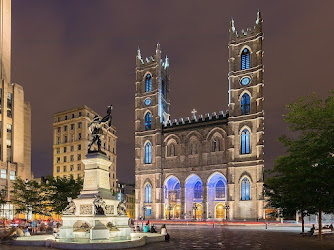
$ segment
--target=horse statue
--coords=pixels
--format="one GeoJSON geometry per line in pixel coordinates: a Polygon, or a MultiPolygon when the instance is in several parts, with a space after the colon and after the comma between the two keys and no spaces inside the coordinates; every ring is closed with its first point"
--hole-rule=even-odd
{"type": "Polygon", "coordinates": [[[107,110],[107,115],[105,116],[101,119],[96,115],[91,122],[88,127],[90,132],[92,136],[92,138],[88,146],[88,152],[92,151],[91,150],[92,145],[96,142],[98,147],[98,151],[101,151],[101,140],[103,137],[103,131],[102,127],[107,124],[107,132],[110,128],[112,123],[112,119],[111,110],[114,108],[112,107],[114,106],[110,105],[107,110]]]}

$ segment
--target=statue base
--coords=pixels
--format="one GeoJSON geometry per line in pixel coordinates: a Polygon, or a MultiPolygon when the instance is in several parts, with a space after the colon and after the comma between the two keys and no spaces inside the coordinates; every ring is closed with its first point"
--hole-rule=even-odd
{"type": "Polygon", "coordinates": [[[130,228],[128,224],[129,218],[127,215],[118,215],[118,209],[119,202],[110,190],[109,168],[112,164],[106,156],[100,152],[91,152],[86,155],[86,159],[82,160],[85,166],[85,171],[83,189],[80,193],[79,197],[71,201],[74,205],[65,211],[62,217],[63,225],[59,231],[59,239],[71,239],[75,241],[77,239],[100,240],[109,240],[110,238],[119,237],[130,239],[130,228]]]}

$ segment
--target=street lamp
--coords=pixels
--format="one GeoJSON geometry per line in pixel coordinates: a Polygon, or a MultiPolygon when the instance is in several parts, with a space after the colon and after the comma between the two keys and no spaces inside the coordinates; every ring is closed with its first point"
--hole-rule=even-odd
{"type": "Polygon", "coordinates": [[[147,210],[146,206],[143,206],[142,209],[144,214],[143,219],[144,220],[145,220],[146,210],[147,210]]]}
{"type": "Polygon", "coordinates": [[[198,208],[197,204],[193,204],[193,207],[192,207],[194,211],[194,220],[196,220],[196,212],[198,209],[198,208]]]}
{"type": "Polygon", "coordinates": [[[228,212],[230,208],[230,206],[228,205],[224,205],[224,209],[226,209],[226,220],[228,220],[228,212]]]}
{"type": "Polygon", "coordinates": [[[169,214],[169,220],[171,220],[171,210],[174,208],[170,205],[168,206],[169,214]]]}

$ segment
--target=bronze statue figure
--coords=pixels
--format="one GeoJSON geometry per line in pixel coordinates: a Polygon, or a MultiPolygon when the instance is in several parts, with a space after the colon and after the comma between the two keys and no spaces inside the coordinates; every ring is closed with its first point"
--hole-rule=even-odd
{"type": "Polygon", "coordinates": [[[103,131],[102,127],[107,124],[108,128],[107,127],[107,132],[110,128],[112,123],[111,109],[112,111],[113,107],[114,106],[110,105],[107,110],[107,115],[105,116],[101,119],[96,115],[93,119],[88,128],[92,136],[92,138],[88,146],[88,152],[92,151],[91,150],[92,145],[96,142],[98,147],[98,151],[102,152],[101,151],[101,140],[103,137],[103,131]]]}

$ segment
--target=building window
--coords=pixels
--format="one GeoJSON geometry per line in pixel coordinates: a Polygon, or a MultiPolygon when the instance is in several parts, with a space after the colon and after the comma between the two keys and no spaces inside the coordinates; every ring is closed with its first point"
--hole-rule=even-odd
{"type": "Polygon", "coordinates": [[[73,115],[72,113],[72,120],[75,116],[74,113],[73,115]]]}
{"type": "Polygon", "coordinates": [[[71,137],[71,142],[75,142],[74,141],[75,137],[74,139],[74,134],[72,134],[71,137]]]}
{"type": "Polygon", "coordinates": [[[213,139],[212,146],[212,152],[220,151],[219,139],[218,138],[214,138],[216,139],[213,139]]]}
{"type": "Polygon", "coordinates": [[[7,138],[6,142],[7,148],[7,162],[12,162],[12,126],[11,124],[7,124],[7,138]]]}
{"type": "Polygon", "coordinates": [[[74,124],[69,125],[71,126],[71,130],[74,130],[74,124]]]}
{"type": "Polygon", "coordinates": [[[241,101],[241,113],[242,115],[246,115],[250,113],[250,96],[246,93],[242,96],[241,101]]]}
{"type": "Polygon", "coordinates": [[[90,117],[90,113],[87,113],[87,117],[90,117]]]}
{"type": "Polygon", "coordinates": [[[11,180],[15,180],[16,174],[15,176],[16,172],[14,171],[10,171],[9,179],[11,180]]]}
{"type": "Polygon", "coordinates": [[[250,200],[250,183],[249,179],[245,177],[242,181],[241,184],[241,200],[250,200]]]}
{"type": "Polygon", "coordinates": [[[57,137],[57,144],[60,144],[60,137],[57,137]]]}
{"type": "Polygon", "coordinates": [[[151,194],[152,188],[150,184],[146,184],[145,189],[145,201],[146,203],[150,203],[152,202],[151,199],[151,194]]]}
{"type": "Polygon", "coordinates": [[[197,181],[194,187],[194,199],[198,199],[202,198],[202,183],[199,181],[197,181]]]}
{"type": "Polygon", "coordinates": [[[64,156],[63,158],[64,162],[67,162],[67,156],[64,156]]]}
{"type": "Polygon", "coordinates": [[[60,148],[57,148],[56,151],[57,154],[60,154],[60,148]]]}
{"type": "Polygon", "coordinates": [[[2,89],[0,89],[0,115],[2,112],[2,89]]]}
{"type": "Polygon", "coordinates": [[[73,144],[70,148],[70,151],[73,152],[74,151],[74,147],[73,144]]]}
{"type": "Polygon", "coordinates": [[[219,180],[216,184],[216,198],[218,199],[225,198],[225,186],[223,181],[221,180],[219,180]]]}
{"type": "Polygon", "coordinates": [[[145,130],[150,130],[151,128],[151,124],[152,116],[150,112],[148,112],[145,116],[145,130]]]}
{"type": "MultiPolygon", "coordinates": [[[[63,166],[63,172],[66,172],[66,166],[63,166]]],[[[65,175],[64,177],[66,177],[65,175]]]]}
{"type": "Polygon", "coordinates": [[[193,155],[197,154],[197,143],[193,142],[192,144],[191,142],[190,150],[190,154],[193,155]]]}
{"type": "Polygon", "coordinates": [[[249,69],[250,67],[250,53],[248,49],[246,48],[244,48],[241,55],[241,70],[249,69]]]}
{"type": "Polygon", "coordinates": [[[57,157],[56,160],[57,163],[60,163],[60,157],[57,157]]]}
{"type": "Polygon", "coordinates": [[[174,188],[174,189],[176,192],[176,198],[177,200],[180,199],[180,184],[178,181],[177,183],[174,188]]]}
{"type": "Polygon", "coordinates": [[[74,171],[74,166],[72,165],[70,165],[70,171],[74,171]]]}
{"type": "Polygon", "coordinates": [[[81,160],[81,154],[78,154],[77,157],[78,160],[81,160]]]}
{"type": "Polygon", "coordinates": [[[81,144],[78,144],[78,150],[81,150],[81,144]]]}
{"type": "Polygon", "coordinates": [[[60,171],[60,167],[58,165],[57,167],[57,173],[61,172],[60,171]]]}
{"type": "Polygon", "coordinates": [[[67,143],[68,141],[68,137],[66,136],[64,136],[64,143],[67,143]]]}
{"type": "Polygon", "coordinates": [[[60,117],[59,118],[58,116],[57,121],[60,122],[60,117]]]}
{"type": "Polygon", "coordinates": [[[77,173],[77,178],[80,178],[81,176],[80,172],[78,175],[77,173]]]}
{"type": "Polygon", "coordinates": [[[175,146],[176,145],[172,144],[170,146],[170,156],[175,156],[175,146]]]}
{"type": "Polygon", "coordinates": [[[78,124],[78,128],[82,128],[82,122],[79,122],[78,124]]]}
{"type": "Polygon", "coordinates": [[[7,177],[7,170],[5,169],[1,169],[1,177],[2,179],[6,179],[7,177]]]}
{"type": "Polygon", "coordinates": [[[148,74],[146,75],[145,84],[145,92],[149,92],[152,91],[152,78],[150,74],[148,74]]]}
{"type": "Polygon", "coordinates": [[[70,157],[70,161],[73,162],[74,160],[74,155],[71,155],[70,157]]]}
{"type": "Polygon", "coordinates": [[[67,147],[63,147],[65,148],[63,149],[65,154],[67,151],[67,147]]]}
{"type": "Polygon", "coordinates": [[[248,130],[246,129],[245,128],[242,132],[241,137],[241,154],[249,154],[250,152],[250,134],[248,130]]]}
{"type": "Polygon", "coordinates": [[[151,164],[152,162],[152,147],[150,142],[147,142],[145,146],[145,164],[151,164]]]}
{"type": "Polygon", "coordinates": [[[82,116],[82,112],[79,112],[79,115],[77,116],[81,117],[82,116]]]}
{"type": "Polygon", "coordinates": [[[67,125],[65,125],[64,128],[64,132],[67,132],[67,125]]]}
{"type": "Polygon", "coordinates": [[[77,164],[77,170],[80,171],[81,169],[81,164],[77,164]]]}
{"type": "Polygon", "coordinates": [[[67,116],[66,114],[64,121],[65,119],[66,121],[68,117],[67,116]]]}
{"type": "Polygon", "coordinates": [[[82,136],[82,134],[80,132],[78,135],[78,140],[81,140],[82,136]]]}
{"type": "Polygon", "coordinates": [[[57,130],[58,133],[62,132],[61,131],[61,127],[58,127],[57,130]]]}
{"type": "Polygon", "coordinates": [[[9,93],[7,95],[7,117],[12,118],[12,95],[13,94],[9,93]]]}

